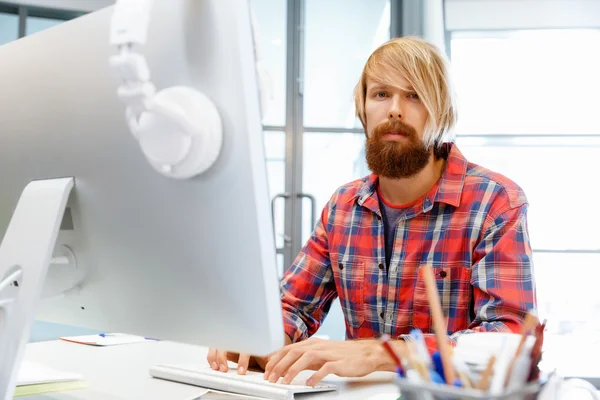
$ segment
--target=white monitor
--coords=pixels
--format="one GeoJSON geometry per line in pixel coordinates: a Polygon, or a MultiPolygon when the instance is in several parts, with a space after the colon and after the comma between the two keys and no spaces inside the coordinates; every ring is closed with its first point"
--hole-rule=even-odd
{"type": "MultiPolygon", "coordinates": [[[[283,327],[275,249],[268,194],[250,14],[248,0],[172,0],[154,2],[146,44],[143,49],[157,89],[180,84],[197,88],[213,100],[221,115],[224,141],[216,164],[196,178],[180,180],[163,177],[150,166],[126,125],[123,104],[115,94],[118,84],[109,67],[109,57],[117,52],[108,44],[112,6],[0,47],[0,232],[5,232],[24,188],[32,181],[71,176],[74,182],[54,252],[57,261],[69,259],[71,249],[77,265],[50,265],[45,281],[43,298],[36,305],[35,319],[114,332],[122,332],[265,355],[283,345],[283,327]]],[[[21,245],[3,242],[4,260],[21,245]]],[[[25,291],[32,283],[24,269],[18,291],[25,291]]],[[[29,220],[24,233],[37,231],[37,222],[29,220]]],[[[15,265],[0,265],[1,280],[15,265]]],[[[25,342],[30,332],[23,332],[25,342]]]]}

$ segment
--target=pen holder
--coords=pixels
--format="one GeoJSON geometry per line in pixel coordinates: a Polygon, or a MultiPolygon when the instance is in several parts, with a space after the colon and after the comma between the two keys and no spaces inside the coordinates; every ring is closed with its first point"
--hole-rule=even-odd
{"type": "Polygon", "coordinates": [[[542,386],[539,382],[531,382],[517,389],[509,390],[497,395],[492,395],[487,392],[479,390],[432,383],[423,383],[411,382],[404,378],[396,377],[396,383],[400,390],[402,400],[500,400],[535,400],[542,386]]]}

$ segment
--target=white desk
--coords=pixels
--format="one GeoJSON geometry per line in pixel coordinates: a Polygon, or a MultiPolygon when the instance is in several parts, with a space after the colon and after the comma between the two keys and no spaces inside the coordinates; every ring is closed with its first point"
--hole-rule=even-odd
{"type": "MultiPolygon", "coordinates": [[[[206,363],[207,348],[170,342],[148,342],[121,346],[97,347],[59,341],[50,341],[27,344],[25,359],[65,371],[82,373],[89,385],[87,389],[24,397],[28,400],[191,400],[203,393],[201,388],[152,378],[148,372],[150,367],[157,364],[201,364],[206,363]]],[[[339,387],[337,392],[297,395],[297,399],[327,399],[366,400],[370,398],[381,400],[396,400],[398,391],[391,382],[393,373],[375,373],[364,379],[347,381],[334,381],[339,387]]]]}

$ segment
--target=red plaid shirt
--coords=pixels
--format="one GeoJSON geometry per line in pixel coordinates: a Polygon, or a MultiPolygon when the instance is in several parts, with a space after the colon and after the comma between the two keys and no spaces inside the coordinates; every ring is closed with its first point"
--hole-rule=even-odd
{"type": "Polygon", "coordinates": [[[385,267],[384,227],[377,194],[378,176],[372,175],[339,187],[325,207],[311,237],[284,276],[281,285],[285,331],[294,342],[305,339],[317,331],[335,298],[339,296],[346,323],[346,335],[349,339],[378,337],[385,332],[396,338],[408,333],[414,327],[426,333],[432,333],[432,323],[423,279],[420,267],[427,264],[433,267],[443,310],[448,319],[448,333],[453,336],[468,331],[517,331],[527,311],[536,307],[535,288],[532,271],[532,255],[526,222],[527,200],[522,190],[507,178],[467,161],[454,144],[446,144],[448,155],[446,167],[437,185],[407,211],[397,225],[389,271],[385,267]]]}

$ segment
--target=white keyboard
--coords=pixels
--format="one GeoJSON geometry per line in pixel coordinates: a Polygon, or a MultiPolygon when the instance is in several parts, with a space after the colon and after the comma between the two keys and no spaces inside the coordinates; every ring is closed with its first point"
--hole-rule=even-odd
{"type": "Polygon", "coordinates": [[[237,369],[231,369],[226,373],[212,370],[209,366],[187,365],[158,365],[150,368],[150,375],[156,378],[189,384],[210,389],[245,395],[277,400],[293,400],[296,393],[307,393],[333,391],[337,389],[335,385],[320,383],[314,386],[307,386],[304,381],[296,379],[289,384],[272,383],[264,379],[264,373],[248,371],[246,375],[238,375],[237,369]]]}

